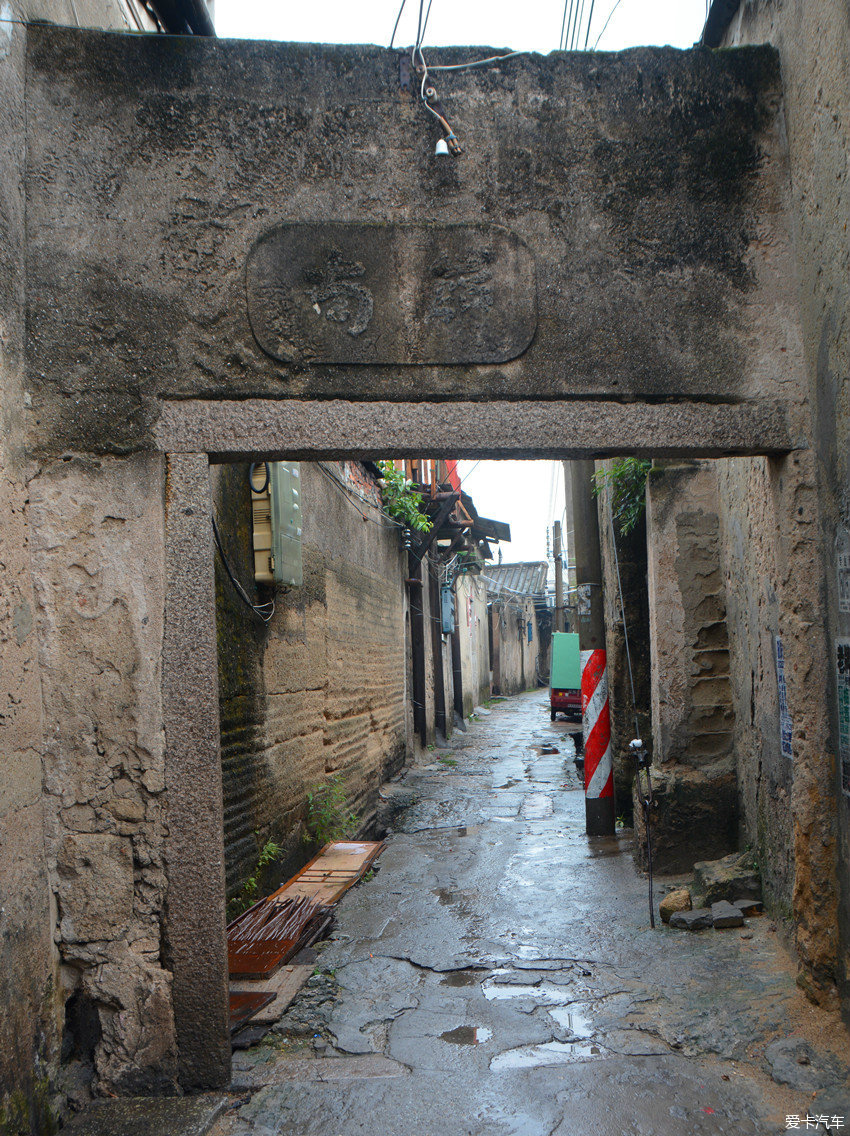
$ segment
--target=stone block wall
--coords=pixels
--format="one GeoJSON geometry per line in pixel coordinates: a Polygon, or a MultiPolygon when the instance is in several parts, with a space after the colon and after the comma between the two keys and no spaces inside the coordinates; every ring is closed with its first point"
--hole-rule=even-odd
{"type": "Polygon", "coordinates": [[[784,618],[781,609],[781,587],[776,536],[771,499],[770,476],[767,459],[717,462],[719,485],[723,505],[724,567],[730,635],[734,645],[731,657],[732,688],[735,696],[735,746],[742,813],[743,840],[757,848],[766,898],[773,908],[790,916],[794,869],[792,806],[793,757],[782,752],[777,662],[777,648],[782,651],[784,618]]]}
{"type": "Polygon", "coordinates": [[[648,480],[647,506],[649,614],[652,639],[651,664],[654,793],[656,797],[654,859],[660,870],[687,870],[695,861],[717,857],[736,848],[738,833],[735,785],[734,710],[731,686],[725,591],[721,554],[721,527],[716,476],[711,462],[654,465],[648,480]]]}
{"type": "MultiPolygon", "coordinates": [[[[407,750],[406,720],[405,605],[401,547],[397,527],[381,517],[376,483],[354,463],[301,464],[303,585],[275,592],[276,612],[267,627],[239,601],[230,582],[217,567],[218,634],[228,893],[235,894],[254,869],[261,846],[270,837],[285,847],[275,876],[298,869],[313,849],[304,828],[308,792],[335,775],[342,779],[347,806],[367,826],[375,811],[378,785],[402,766],[407,750]]],[[[270,589],[254,590],[251,542],[251,506],[247,465],[218,467],[215,499],[229,558],[237,575],[262,602],[272,596],[270,589]]]]}

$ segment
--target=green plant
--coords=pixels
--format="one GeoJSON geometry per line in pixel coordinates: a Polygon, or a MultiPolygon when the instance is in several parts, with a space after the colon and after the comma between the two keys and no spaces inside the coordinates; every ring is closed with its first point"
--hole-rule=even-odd
{"type": "Polygon", "coordinates": [[[321,844],[344,839],[355,831],[358,823],[357,815],[347,807],[343,780],[339,774],[334,774],[321,785],[314,788],[307,795],[307,806],[306,827],[309,838],[321,844]]]}
{"type": "Polygon", "coordinates": [[[409,528],[424,533],[429,532],[433,524],[420,507],[422,500],[421,496],[401,471],[396,469],[391,461],[381,461],[377,463],[381,473],[381,484],[384,509],[386,513],[409,528]]]}
{"type": "Polygon", "coordinates": [[[457,760],[450,757],[442,757],[438,759],[440,763],[448,767],[456,767],[458,764],[457,760]]]}
{"type": "Polygon", "coordinates": [[[621,459],[615,459],[611,464],[610,468],[598,470],[593,476],[593,494],[598,497],[606,486],[611,487],[613,516],[622,536],[626,536],[635,529],[645,511],[646,499],[646,477],[652,465],[651,459],[628,457],[621,459]]]}
{"type": "Polygon", "coordinates": [[[253,904],[256,899],[264,869],[280,857],[283,851],[283,847],[273,840],[268,840],[263,845],[252,873],[245,882],[240,892],[229,900],[227,906],[228,918],[232,920],[253,904]]]}

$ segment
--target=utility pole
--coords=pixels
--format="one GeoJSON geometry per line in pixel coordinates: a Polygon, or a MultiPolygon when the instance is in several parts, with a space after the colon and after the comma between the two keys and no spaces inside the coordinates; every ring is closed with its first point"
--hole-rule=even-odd
{"type": "Polygon", "coordinates": [[[613,836],[615,831],[615,805],[613,789],[613,767],[611,747],[602,580],[602,564],[596,500],[592,492],[593,460],[564,462],[567,507],[572,526],[579,614],[578,625],[582,667],[582,700],[585,770],[586,829],[589,836],[613,836]]]}
{"type": "Polygon", "coordinates": [[[560,521],[555,521],[553,527],[553,551],[555,566],[555,608],[554,631],[559,632],[564,631],[564,601],[563,578],[562,548],[561,525],[560,521]]]}

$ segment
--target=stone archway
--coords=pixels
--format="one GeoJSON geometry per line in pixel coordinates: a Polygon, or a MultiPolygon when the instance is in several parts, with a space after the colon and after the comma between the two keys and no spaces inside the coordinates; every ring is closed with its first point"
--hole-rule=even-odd
{"type": "MultiPolygon", "coordinates": [[[[29,453],[47,463],[68,454],[118,457],[153,452],[166,455],[162,701],[166,779],[167,942],[182,1086],[196,1088],[224,1083],[229,1071],[221,807],[208,478],[208,460],[396,455],[591,457],[632,452],[669,456],[783,454],[805,445],[807,431],[778,68],[769,48],[727,53],[644,50],[608,57],[518,57],[489,69],[452,72],[451,94],[469,141],[463,161],[439,158],[397,56],[374,48],[329,48],[119,36],[31,27],[27,53],[27,373],[29,453]]],[[[444,58],[462,64],[470,53],[452,50],[444,58]]]]}

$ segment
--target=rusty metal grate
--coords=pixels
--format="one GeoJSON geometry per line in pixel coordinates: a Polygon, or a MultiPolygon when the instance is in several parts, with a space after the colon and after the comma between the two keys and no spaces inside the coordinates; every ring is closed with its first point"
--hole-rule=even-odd
{"type": "Polygon", "coordinates": [[[332,914],[326,906],[310,896],[295,897],[269,897],[250,908],[228,927],[228,952],[230,976],[234,978],[268,978],[305,946],[316,940],[332,921],[332,914]]]}

